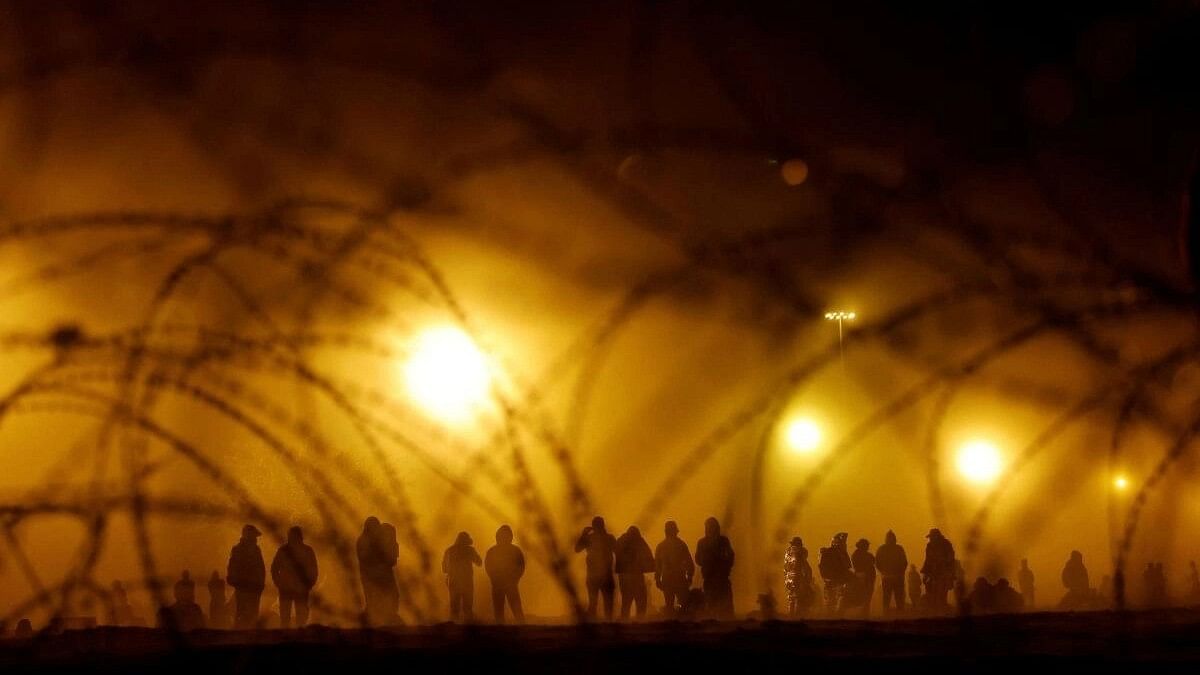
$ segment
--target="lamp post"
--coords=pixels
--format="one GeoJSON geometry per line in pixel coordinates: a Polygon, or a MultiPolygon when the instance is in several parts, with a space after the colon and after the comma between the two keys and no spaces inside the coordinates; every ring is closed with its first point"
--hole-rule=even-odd
{"type": "Polygon", "coordinates": [[[842,362],[843,368],[845,367],[843,342],[844,338],[844,323],[852,321],[856,319],[856,313],[851,311],[843,311],[839,310],[826,312],[824,316],[827,321],[837,321],[839,341],[839,355],[842,362]]]}

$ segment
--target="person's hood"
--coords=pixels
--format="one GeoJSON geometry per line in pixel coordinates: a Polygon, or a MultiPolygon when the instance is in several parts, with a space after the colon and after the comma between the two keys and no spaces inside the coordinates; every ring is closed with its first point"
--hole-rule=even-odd
{"type": "Polygon", "coordinates": [[[897,538],[893,531],[889,530],[885,536],[885,544],[893,545],[897,543],[897,538]]]}
{"type": "Polygon", "coordinates": [[[634,526],[630,526],[626,532],[622,536],[623,540],[624,539],[642,540],[642,536],[638,527],[634,526]]]}
{"type": "Polygon", "coordinates": [[[721,532],[719,521],[714,517],[709,517],[705,522],[705,535],[711,537],[719,536],[721,532]]]}
{"type": "Polygon", "coordinates": [[[288,544],[303,544],[303,533],[300,527],[291,527],[288,532],[288,544]]]}
{"type": "Polygon", "coordinates": [[[514,537],[511,527],[507,525],[501,525],[497,531],[495,537],[497,544],[511,544],[514,537]]]}
{"type": "Polygon", "coordinates": [[[468,532],[462,531],[464,532],[459,532],[456,538],[455,543],[456,546],[469,546],[473,544],[473,541],[468,532]]]}

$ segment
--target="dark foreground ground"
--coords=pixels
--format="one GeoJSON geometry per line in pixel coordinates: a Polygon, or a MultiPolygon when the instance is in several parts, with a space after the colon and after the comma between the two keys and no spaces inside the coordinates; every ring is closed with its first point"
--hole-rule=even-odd
{"type": "Polygon", "coordinates": [[[1200,613],[1191,610],[1121,614],[1107,613],[1055,614],[882,622],[833,621],[703,624],[656,623],[633,626],[458,627],[449,625],[381,631],[312,628],[294,631],[200,632],[181,644],[165,634],[146,629],[104,628],[20,641],[0,641],[0,673],[72,670],[119,673],[320,673],[346,675],[371,672],[506,673],[693,673],[868,672],[884,674],[907,672],[1005,672],[1020,675],[1052,669],[1062,673],[1122,672],[1127,673],[1195,672],[1200,666],[1200,613]]]}

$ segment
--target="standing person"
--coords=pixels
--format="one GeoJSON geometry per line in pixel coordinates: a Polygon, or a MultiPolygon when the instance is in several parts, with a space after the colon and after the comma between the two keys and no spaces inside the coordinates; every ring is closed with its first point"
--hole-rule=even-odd
{"type": "Polygon", "coordinates": [[[856,550],[851,559],[859,595],[859,602],[865,616],[869,614],[876,583],[876,557],[869,550],[869,541],[864,538],[856,541],[856,550]]]}
{"type": "Polygon", "coordinates": [[[672,617],[684,603],[692,584],[695,567],[691,553],[686,543],[678,535],[679,530],[675,521],[667,521],[664,527],[665,539],[655,548],[655,585],[663,592],[665,613],[672,617]]]}
{"type": "Polygon", "coordinates": [[[280,627],[286,629],[291,626],[292,612],[294,606],[297,626],[302,627],[307,624],[309,613],[309,595],[317,580],[318,566],[315,550],[303,542],[303,533],[300,527],[294,526],[289,529],[287,542],[279,548],[273,559],[271,566],[271,577],[278,590],[279,599],[280,627]]]}
{"type": "Polygon", "coordinates": [[[495,537],[496,545],[490,548],[485,555],[484,568],[490,580],[495,623],[501,624],[505,622],[504,608],[506,600],[517,623],[524,623],[524,617],[519,589],[519,581],[525,570],[525,561],[522,550],[513,544],[513,532],[510,526],[502,525],[497,531],[495,537]]]}
{"type": "Polygon", "coordinates": [[[1200,601],[1200,571],[1197,570],[1196,561],[1189,561],[1189,594],[1190,604],[1194,605],[1200,601]]]}
{"type": "Polygon", "coordinates": [[[709,517],[705,522],[705,536],[698,541],[695,559],[701,570],[706,607],[716,618],[731,619],[734,615],[733,599],[730,578],[735,559],[735,555],[728,537],[721,534],[719,522],[715,517],[709,517]]]}
{"type": "Polygon", "coordinates": [[[834,535],[830,545],[821,549],[818,564],[818,569],[824,582],[824,596],[826,609],[830,612],[837,612],[844,608],[844,603],[847,587],[854,579],[851,569],[851,562],[847,549],[848,534],[843,531],[834,535]]]}
{"type": "Polygon", "coordinates": [[[904,548],[897,543],[897,539],[893,531],[889,530],[885,535],[885,544],[878,547],[876,553],[876,566],[881,577],[883,611],[885,615],[889,614],[893,608],[898,611],[904,609],[906,601],[905,594],[905,573],[908,566],[908,561],[904,548]]]}
{"type": "Polygon", "coordinates": [[[473,545],[473,541],[467,532],[460,532],[452,546],[445,550],[442,561],[442,570],[446,577],[450,603],[450,619],[457,622],[461,617],[465,622],[473,621],[474,581],[474,567],[482,565],[482,560],[473,545]]]}
{"type": "Polygon", "coordinates": [[[910,564],[907,576],[908,591],[912,609],[918,609],[921,605],[921,598],[922,578],[914,563],[910,564]]]}
{"type": "Polygon", "coordinates": [[[636,604],[636,615],[639,620],[646,616],[648,595],[645,574],[655,572],[655,561],[647,543],[636,526],[630,526],[627,531],[616,540],[615,552],[615,567],[621,594],[621,608],[620,615],[622,620],[629,619],[631,606],[636,604]]]}
{"type": "Polygon", "coordinates": [[[390,523],[382,523],[380,530],[380,548],[383,554],[380,572],[380,578],[383,603],[383,611],[387,626],[394,624],[398,621],[399,599],[399,590],[395,570],[399,557],[399,547],[396,527],[390,523]]]}
{"type": "Polygon", "coordinates": [[[1067,609],[1077,609],[1086,607],[1089,603],[1091,593],[1089,577],[1084,563],[1082,554],[1078,551],[1072,551],[1069,558],[1061,573],[1061,581],[1067,591],[1060,603],[1060,607],[1067,609]]]}
{"type": "Polygon", "coordinates": [[[808,552],[799,536],[792,538],[785,552],[784,561],[784,581],[789,603],[788,612],[790,616],[798,616],[811,606],[815,595],[812,584],[812,570],[808,560],[808,552]]]}
{"type": "Polygon", "coordinates": [[[936,528],[932,528],[927,535],[928,542],[926,547],[925,558],[921,571],[925,587],[925,602],[927,607],[936,611],[948,610],[947,595],[954,586],[958,576],[958,567],[952,543],[936,528]]]}
{"type": "Polygon", "coordinates": [[[213,570],[207,583],[207,589],[209,596],[209,627],[216,629],[229,629],[229,608],[226,596],[226,583],[219,575],[218,570],[213,570]]]}
{"type": "Polygon", "coordinates": [[[1024,600],[1024,607],[1032,610],[1035,605],[1035,580],[1034,575],[1028,565],[1027,559],[1022,559],[1020,563],[1020,567],[1018,571],[1018,584],[1019,590],[1024,600]]]}
{"type": "Polygon", "coordinates": [[[595,516],[590,527],[585,527],[575,545],[575,553],[586,551],[585,561],[586,565],[586,583],[589,600],[587,610],[588,618],[596,619],[597,609],[597,596],[602,594],[606,619],[611,621],[613,617],[615,588],[614,573],[614,564],[616,540],[605,528],[605,521],[601,516],[595,516]]]}
{"type": "Polygon", "coordinates": [[[261,598],[265,586],[266,570],[262,553],[256,540],[262,534],[254,525],[246,524],[243,529],[240,541],[232,549],[228,563],[226,577],[228,584],[234,588],[235,618],[235,627],[239,629],[254,628],[258,623],[261,598]]]}
{"type": "Polygon", "coordinates": [[[381,591],[382,586],[380,569],[383,564],[383,554],[379,546],[382,524],[376,516],[370,516],[364,522],[362,531],[356,542],[356,551],[364,601],[364,615],[366,623],[376,626],[384,613],[381,609],[382,604],[381,591]]]}

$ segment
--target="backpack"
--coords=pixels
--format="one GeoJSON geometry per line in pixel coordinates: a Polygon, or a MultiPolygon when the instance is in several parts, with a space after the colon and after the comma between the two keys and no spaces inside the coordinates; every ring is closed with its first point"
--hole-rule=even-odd
{"type": "Polygon", "coordinates": [[[818,569],[823,579],[837,579],[844,575],[844,571],[838,568],[835,555],[832,547],[822,547],[819,552],[818,569]]]}

